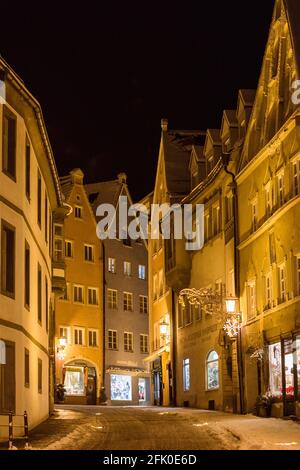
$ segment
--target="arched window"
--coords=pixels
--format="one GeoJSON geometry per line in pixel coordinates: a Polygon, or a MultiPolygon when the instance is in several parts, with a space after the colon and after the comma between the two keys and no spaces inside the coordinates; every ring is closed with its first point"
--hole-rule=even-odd
{"type": "Polygon", "coordinates": [[[210,390],[215,390],[219,388],[219,357],[217,352],[216,351],[212,351],[208,354],[206,362],[206,373],[207,389],[210,390]]]}

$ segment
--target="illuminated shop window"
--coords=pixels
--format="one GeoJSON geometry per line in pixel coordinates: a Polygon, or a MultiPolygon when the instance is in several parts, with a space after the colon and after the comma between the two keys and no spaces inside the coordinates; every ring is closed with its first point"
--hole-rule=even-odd
{"type": "Polygon", "coordinates": [[[190,389],[190,361],[189,359],[185,359],[183,362],[183,387],[184,391],[189,391],[190,389]]]}
{"type": "Polygon", "coordinates": [[[269,346],[269,358],[270,390],[272,395],[275,396],[281,397],[282,393],[282,362],[281,347],[281,343],[277,343],[269,346]]]}
{"type": "Polygon", "coordinates": [[[131,401],[132,399],[132,380],[131,376],[119,375],[111,375],[111,400],[116,401],[131,401]]]}
{"type": "Polygon", "coordinates": [[[146,401],[146,380],[143,378],[139,378],[138,388],[139,392],[139,401],[141,402],[146,401]]]}
{"type": "Polygon", "coordinates": [[[219,388],[219,357],[216,351],[211,351],[213,352],[210,352],[207,358],[206,364],[207,384],[207,389],[210,390],[214,390],[219,388]]]}
{"type": "Polygon", "coordinates": [[[65,370],[65,375],[64,386],[66,390],[66,394],[69,395],[84,395],[85,391],[84,382],[84,367],[67,367],[65,370]]]}

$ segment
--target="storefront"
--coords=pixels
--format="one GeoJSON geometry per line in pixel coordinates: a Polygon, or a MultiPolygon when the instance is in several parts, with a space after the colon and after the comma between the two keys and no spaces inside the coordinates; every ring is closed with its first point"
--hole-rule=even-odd
{"type": "Polygon", "coordinates": [[[299,403],[298,405],[300,386],[300,334],[268,345],[269,383],[269,388],[273,404],[282,404],[283,408],[282,411],[284,416],[289,416],[299,414],[299,403]]]}
{"type": "Polygon", "coordinates": [[[108,392],[108,400],[111,405],[146,405],[150,403],[150,378],[148,373],[143,371],[128,370],[112,369],[108,369],[106,376],[106,389],[108,392]]]}
{"type": "Polygon", "coordinates": [[[62,372],[62,382],[65,388],[65,403],[76,404],[84,404],[93,405],[97,404],[97,377],[95,368],[84,362],[73,362],[63,367],[62,372]]]}

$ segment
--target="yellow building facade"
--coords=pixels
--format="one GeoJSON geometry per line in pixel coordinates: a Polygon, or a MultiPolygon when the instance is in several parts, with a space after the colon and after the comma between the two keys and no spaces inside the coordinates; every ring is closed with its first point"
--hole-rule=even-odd
{"type": "Polygon", "coordinates": [[[65,258],[67,286],[63,297],[56,300],[56,384],[63,384],[66,390],[65,403],[93,404],[100,403],[103,384],[103,264],[102,242],[96,236],[96,221],[85,191],[83,183],[83,172],[79,169],[74,169],[68,176],[61,178],[62,189],[65,196],[65,201],[71,212],[64,225],[54,224],[54,248],[59,256],[62,252],[65,258]]]}

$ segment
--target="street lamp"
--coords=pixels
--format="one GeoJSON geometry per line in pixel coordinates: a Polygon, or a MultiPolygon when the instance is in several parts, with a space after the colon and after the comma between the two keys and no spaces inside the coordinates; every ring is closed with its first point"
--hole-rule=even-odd
{"type": "Polygon", "coordinates": [[[238,309],[238,298],[230,296],[231,297],[229,297],[225,299],[226,311],[227,314],[233,314],[237,313],[238,309]]]}

